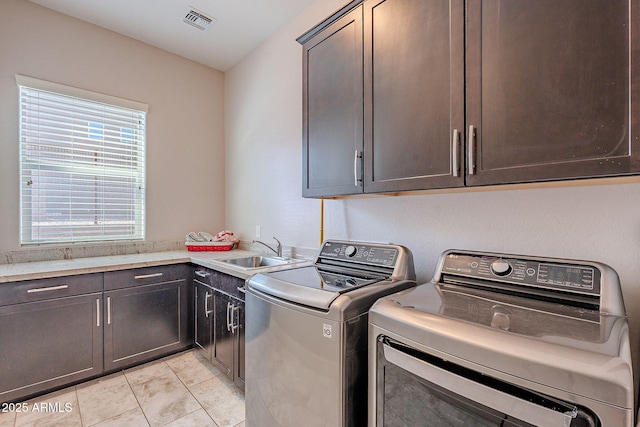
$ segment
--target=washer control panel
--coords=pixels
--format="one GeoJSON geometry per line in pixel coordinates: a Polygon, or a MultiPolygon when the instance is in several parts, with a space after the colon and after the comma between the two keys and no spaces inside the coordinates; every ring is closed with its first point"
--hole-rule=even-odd
{"type": "Polygon", "coordinates": [[[594,266],[544,260],[513,258],[506,256],[484,255],[457,253],[453,252],[446,255],[441,271],[443,274],[459,276],[479,280],[488,280],[508,284],[515,284],[592,295],[600,295],[600,285],[601,273],[599,269],[594,266]]]}
{"type": "Polygon", "coordinates": [[[355,242],[338,242],[328,241],[324,243],[319,256],[321,258],[345,261],[362,264],[390,267],[394,267],[398,258],[399,250],[397,247],[390,245],[384,245],[362,244],[355,242]]]}

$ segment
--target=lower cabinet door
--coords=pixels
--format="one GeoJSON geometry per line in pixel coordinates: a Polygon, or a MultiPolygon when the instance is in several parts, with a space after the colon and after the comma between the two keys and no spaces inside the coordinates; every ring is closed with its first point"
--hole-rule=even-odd
{"type": "Polygon", "coordinates": [[[245,387],[245,319],[244,321],[245,313],[245,302],[238,300],[236,302],[237,311],[236,309],[236,343],[235,347],[236,351],[236,367],[235,382],[243,391],[245,387]]]}
{"type": "Polygon", "coordinates": [[[104,293],[105,320],[104,331],[104,362],[106,371],[131,365],[188,347],[191,343],[188,331],[188,316],[187,283],[185,279],[176,281],[128,288],[104,293]]]}
{"type": "Polygon", "coordinates": [[[215,318],[214,325],[214,337],[212,362],[230,378],[233,378],[234,354],[234,336],[232,328],[233,320],[233,304],[235,299],[214,289],[215,318]]]}
{"type": "Polygon", "coordinates": [[[90,294],[0,307],[0,403],[19,399],[76,381],[100,374],[102,370],[103,333],[102,316],[102,293],[90,294]]]}
{"type": "Polygon", "coordinates": [[[212,346],[213,340],[212,329],[214,314],[214,289],[195,280],[194,292],[195,304],[194,309],[195,313],[194,320],[194,346],[207,360],[211,360],[212,354],[212,346]]]}

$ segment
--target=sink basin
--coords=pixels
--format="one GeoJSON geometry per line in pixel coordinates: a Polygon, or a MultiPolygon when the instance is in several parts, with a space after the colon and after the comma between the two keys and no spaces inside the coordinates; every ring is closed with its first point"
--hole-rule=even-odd
{"type": "Polygon", "coordinates": [[[237,267],[250,269],[251,268],[269,267],[274,266],[294,263],[303,261],[304,260],[292,259],[288,259],[275,257],[257,256],[249,256],[251,257],[236,258],[221,260],[220,261],[233,265],[237,267]]]}

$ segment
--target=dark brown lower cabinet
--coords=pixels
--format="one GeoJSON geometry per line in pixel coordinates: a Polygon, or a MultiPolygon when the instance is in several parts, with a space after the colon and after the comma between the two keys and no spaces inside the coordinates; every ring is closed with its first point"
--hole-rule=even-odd
{"type": "Polygon", "coordinates": [[[190,268],[187,264],[180,264],[82,275],[7,283],[0,285],[0,402],[17,401],[127,366],[133,365],[188,348],[193,344],[193,322],[190,268]]]}
{"type": "Polygon", "coordinates": [[[43,300],[0,307],[0,402],[9,402],[50,389],[97,375],[103,371],[103,328],[101,316],[102,292],[83,295],[43,300]]]}
{"type": "Polygon", "coordinates": [[[186,280],[175,282],[141,286],[114,291],[104,292],[104,303],[106,316],[104,330],[105,345],[104,349],[105,361],[104,366],[107,371],[135,364],[185,348],[189,345],[187,338],[187,287],[186,280]]]}
{"type": "Polygon", "coordinates": [[[195,300],[194,327],[194,347],[204,356],[209,360],[211,359],[213,339],[212,331],[213,323],[213,289],[197,280],[194,280],[194,296],[195,300]]]}
{"type": "Polygon", "coordinates": [[[237,329],[236,332],[236,342],[235,347],[237,350],[237,363],[235,367],[234,381],[243,391],[245,387],[245,303],[242,299],[237,301],[236,318],[237,329]]]}
{"type": "Polygon", "coordinates": [[[194,344],[199,351],[239,387],[244,390],[245,369],[244,340],[244,295],[241,290],[244,285],[244,280],[231,276],[206,269],[198,268],[195,273],[194,283],[195,301],[195,319],[194,344]]]}
{"type": "Polygon", "coordinates": [[[212,349],[212,362],[240,387],[244,391],[245,378],[244,374],[245,362],[245,357],[244,346],[245,342],[244,327],[244,310],[245,304],[243,300],[216,290],[214,293],[214,300],[215,308],[213,344],[212,349]]]}
{"type": "Polygon", "coordinates": [[[214,328],[212,353],[212,360],[228,377],[233,378],[234,352],[234,333],[231,328],[231,324],[230,320],[234,305],[234,299],[230,296],[214,289],[214,328]]]}

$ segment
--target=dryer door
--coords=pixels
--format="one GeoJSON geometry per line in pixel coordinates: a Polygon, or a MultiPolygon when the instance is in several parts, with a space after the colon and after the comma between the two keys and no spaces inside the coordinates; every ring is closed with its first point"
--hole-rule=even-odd
{"type": "Polygon", "coordinates": [[[377,405],[377,426],[390,425],[422,426],[425,419],[429,419],[434,427],[458,427],[479,426],[486,427],[517,426],[530,427],[539,425],[568,426],[601,426],[599,419],[572,404],[489,377],[424,353],[383,336],[377,343],[377,405]]]}

